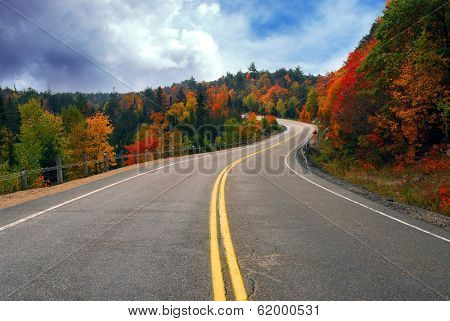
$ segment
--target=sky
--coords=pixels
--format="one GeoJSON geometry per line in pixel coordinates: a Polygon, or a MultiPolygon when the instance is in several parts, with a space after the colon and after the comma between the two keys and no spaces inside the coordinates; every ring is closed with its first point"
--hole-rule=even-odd
{"type": "Polygon", "coordinates": [[[376,18],[382,14],[386,0],[210,0],[39,0],[0,0],[0,87],[15,87],[20,90],[29,87],[42,91],[50,89],[54,92],[74,91],[91,92],[116,90],[120,92],[139,91],[147,87],[165,86],[193,77],[199,81],[208,81],[216,79],[228,72],[245,71],[251,62],[255,62],[258,70],[271,70],[300,66],[305,73],[322,74],[338,69],[363,36],[367,34],[376,18]]]}

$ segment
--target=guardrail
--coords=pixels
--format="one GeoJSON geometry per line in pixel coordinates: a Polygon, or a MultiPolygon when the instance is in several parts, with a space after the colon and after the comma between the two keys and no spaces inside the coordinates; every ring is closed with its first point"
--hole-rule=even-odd
{"type": "MultiPolygon", "coordinates": [[[[246,140],[228,144],[214,144],[206,146],[193,146],[176,149],[164,149],[160,150],[156,149],[151,152],[147,149],[141,153],[134,152],[133,154],[121,155],[115,155],[111,160],[105,151],[102,159],[87,160],[86,155],[83,153],[81,162],[65,164],[62,164],[60,157],[55,159],[55,166],[22,171],[3,175],[0,176],[0,183],[12,180],[18,180],[18,190],[25,190],[31,188],[28,177],[32,176],[35,178],[50,172],[55,172],[56,176],[53,176],[53,179],[48,181],[49,185],[54,185],[61,184],[71,179],[68,174],[64,175],[64,170],[68,170],[76,168],[80,169],[79,175],[75,175],[77,179],[94,175],[114,169],[128,166],[130,159],[133,159],[132,165],[159,159],[164,159],[170,157],[190,155],[242,146],[249,144],[246,140]],[[91,167],[95,167],[94,171],[91,167]]],[[[268,136],[264,136],[258,140],[249,142],[252,143],[262,140],[285,130],[284,125],[282,128],[268,136]]]]}

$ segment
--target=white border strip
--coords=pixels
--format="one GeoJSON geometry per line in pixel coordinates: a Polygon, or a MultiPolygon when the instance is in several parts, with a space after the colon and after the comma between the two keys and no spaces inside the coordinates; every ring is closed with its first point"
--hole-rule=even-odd
{"type": "Polygon", "coordinates": [[[299,147],[304,145],[305,141],[307,141],[311,138],[311,134],[309,134],[302,143],[298,145],[294,148],[288,152],[285,158],[285,162],[286,166],[298,176],[312,184],[339,197],[372,211],[379,214],[391,219],[399,223],[403,224],[426,234],[430,235],[447,242],[450,242],[450,239],[441,236],[428,231],[406,222],[384,213],[380,211],[349,198],[327,188],[316,183],[302,175],[296,171],[288,164],[287,160],[290,154],[299,147]]]}

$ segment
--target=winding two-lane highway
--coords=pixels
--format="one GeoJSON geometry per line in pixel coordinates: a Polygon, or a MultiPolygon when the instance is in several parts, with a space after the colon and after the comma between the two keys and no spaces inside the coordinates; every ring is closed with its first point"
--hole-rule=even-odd
{"type": "Polygon", "coordinates": [[[211,153],[150,162],[138,170],[127,171],[63,192],[0,210],[0,300],[234,300],[447,300],[449,287],[450,235],[447,231],[396,212],[337,186],[310,173],[297,162],[296,152],[311,136],[314,127],[293,121],[279,120],[288,128],[285,132],[257,144],[211,153]]]}

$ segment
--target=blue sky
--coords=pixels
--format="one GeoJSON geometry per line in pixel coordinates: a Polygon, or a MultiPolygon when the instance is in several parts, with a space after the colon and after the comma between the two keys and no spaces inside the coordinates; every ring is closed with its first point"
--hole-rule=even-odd
{"type": "MultiPolygon", "coordinates": [[[[330,6],[334,4],[332,1],[294,1],[281,0],[277,1],[249,1],[251,4],[250,8],[252,13],[249,18],[253,33],[258,37],[265,37],[282,32],[289,33],[295,32],[300,29],[309,22],[320,18],[321,14],[320,9],[323,5],[330,6]]],[[[380,13],[384,6],[385,0],[371,0],[351,1],[346,1],[352,10],[349,14],[359,11],[365,10],[377,13],[380,13]]],[[[240,11],[240,6],[229,6],[226,1],[222,1],[222,6],[225,10],[236,11],[240,11]]]]}
{"type": "Polygon", "coordinates": [[[10,7],[0,3],[0,47],[5,49],[0,50],[0,86],[32,87],[42,90],[49,88],[55,91],[110,91],[114,86],[118,91],[141,90],[148,86],[168,85],[194,76],[197,80],[213,80],[227,72],[233,72],[246,69],[250,62],[254,61],[259,69],[273,70],[284,67],[289,68],[299,65],[306,73],[323,74],[338,68],[384,9],[384,0],[355,0],[275,1],[239,0],[235,1],[195,0],[129,0],[79,0],[75,1],[53,0],[32,1],[28,0],[4,0],[10,7]]]}
{"type": "Polygon", "coordinates": [[[247,2],[248,9],[247,10],[250,25],[254,36],[258,38],[262,38],[283,32],[288,33],[300,27],[305,20],[315,14],[317,1],[247,1],[243,2],[239,1],[221,1],[221,6],[225,12],[240,12],[247,2]]]}

